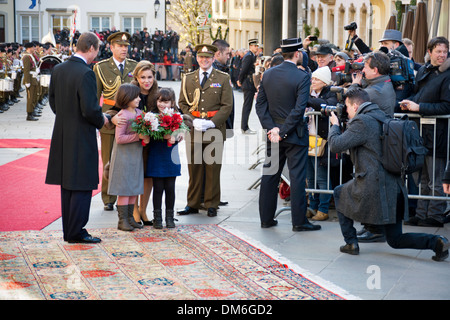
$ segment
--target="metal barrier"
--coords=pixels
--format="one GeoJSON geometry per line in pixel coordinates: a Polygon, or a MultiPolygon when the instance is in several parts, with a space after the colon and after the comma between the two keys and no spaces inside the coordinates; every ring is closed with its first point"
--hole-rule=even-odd
{"type": "MultiPolygon", "coordinates": [[[[408,194],[408,199],[427,200],[435,200],[450,201],[449,195],[441,196],[436,196],[435,193],[436,179],[435,175],[436,155],[436,131],[437,119],[447,119],[448,123],[447,140],[447,156],[448,158],[450,148],[449,144],[450,140],[450,115],[434,116],[424,116],[414,113],[396,113],[393,118],[400,118],[406,115],[411,119],[419,118],[420,130],[422,136],[423,125],[433,125],[434,127],[433,143],[432,170],[433,174],[431,186],[431,195],[422,195],[422,185],[420,179],[418,182],[418,194],[408,194]]],[[[307,193],[313,193],[333,194],[333,189],[331,188],[330,173],[331,168],[330,163],[330,151],[327,147],[328,152],[327,157],[328,157],[327,166],[327,189],[317,189],[317,178],[318,158],[316,153],[314,161],[314,186],[309,186],[305,189],[307,193]]],[[[290,185],[288,168],[286,165],[280,178],[290,185]]],[[[315,116],[315,123],[318,123],[318,117],[322,115],[321,112],[314,111],[305,113],[305,116],[315,116]]],[[[342,158],[341,156],[339,167],[339,184],[342,184],[343,170],[342,158]]],[[[277,217],[282,212],[290,210],[290,207],[283,207],[278,209],[274,217],[277,217]]],[[[250,189],[259,186],[259,182],[248,188],[250,189]]],[[[408,179],[412,178],[410,175],[405,181],[406,186],[408,183],[408,179]]],[[[248,169],[253,169],[258,165],[254,165],[248,169]]],[[[261,151],[261,146],[256,150],[261,151]]],[[[416,176],[419,174],[413,174],[416,176]]]]}

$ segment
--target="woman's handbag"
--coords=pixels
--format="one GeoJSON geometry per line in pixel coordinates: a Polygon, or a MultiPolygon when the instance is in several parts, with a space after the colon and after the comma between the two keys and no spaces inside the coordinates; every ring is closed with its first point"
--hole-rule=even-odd
{"type": "Polygon", "coordinates": [[[317,157],[322,157],[324,154],[326,144],[327,140],[324,139],[319,136],[311,135],[309,135],[309,144],[308,155],[313,157],[317,155],[317,157]]]}

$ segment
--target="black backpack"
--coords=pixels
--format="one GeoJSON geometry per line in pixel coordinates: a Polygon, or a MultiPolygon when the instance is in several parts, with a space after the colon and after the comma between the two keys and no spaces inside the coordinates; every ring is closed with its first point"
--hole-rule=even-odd
{"type": "Polygon", "coordinates": [[[423,145],[423,139],[420,135],[420,131],[416,122],[410,120],[406,114],[401,119],[395,119],[387,116],[383,120],[370,115],[382,124],[382,131],[380,137],[382,141],[382,155],[381,162],[385,170],[393,174],[404,176],[411,173],[418,171],[423,167],[426,154],[428,153],[428,149],[423,145]]]}

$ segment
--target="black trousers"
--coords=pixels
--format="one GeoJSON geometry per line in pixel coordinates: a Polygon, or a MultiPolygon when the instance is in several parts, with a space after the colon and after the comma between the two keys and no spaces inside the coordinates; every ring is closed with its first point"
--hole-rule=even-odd
{"type": "Polygon", "coordinates": [[[84,191],[72,190],[68,190],[61,187],[62,220],[63,228],[63,237],[64,241],[81,239],[88,235],[88,233],[84,228],[88,221],[92,197],[92,190],[84,191]]]}
{"type": "Polygon", "coordinates": [[[243,88],[244,101],[242,110],[241,125],[241,129],[245,131],[249,129],[248,122],[249,118],[252,108],[253,104],[254,96],[256,92],[256,88],[255,90],[254,87],[250,89],[246,88],[246,89],[243,88]]]}
{"type": "Polygon", "coordinates": [[[261,223],[268,223],[273,219],[276,211],[278,198],[278,188],[280,181],[280,177],[286,162],[289,170],[289,177],[291,189],[291,214],[292,224],[295,226],[307,223],[306,212],[307,205],[306,200],[306,174],[308,151],[308,147],[293,144],[281,141],[279,144],[273,144],[268,141],[266,152],[266,161],[263,167],[263,174],[260,187],[259,206],[259,210],[261,223]]]}
{"type": "MultiPolygon", "coordinates": [[[[420,233],[403,233],[402,226],[402,218],[404,210],[403,199],[403,195],[399,192],[397,196],[397,213],[396,222],[397,223],[377,226],[385,235],[389,246],[395,249],[402,249],[406,248],[411,249],[429,249],[434,250],[437,242],[438,236],[432,234],[420,233]]],[[[347,244],[358,243],[356,232],[356,230],[353,226],[353,220],[345,216],[345,213],[337,212],[341,229],[344,239],[347,244]]],[[[336,205],[337,208],[339,200],[336,193],[334,193],[336,205]]]]}

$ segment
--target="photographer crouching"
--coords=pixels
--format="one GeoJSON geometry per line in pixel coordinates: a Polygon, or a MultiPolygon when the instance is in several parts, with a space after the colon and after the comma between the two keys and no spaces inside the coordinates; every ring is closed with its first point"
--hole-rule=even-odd
{"type": "Polygon", "coordinates": [[[450,244],[446,237],[422,233],[402,233],[402,219],[408,216],[407,191],[400,176],[394,175],[384,169],[381,162],[382,152],[381,125],[377,119],[382,119],[386,116],[377,105],[371,102],[368,93],[360,88],[352,88],[346,92],[345,103],[349,120],[345,131],[341,132],[338,118],[333,112],[330,118],[331,126],[328,137],[330,151],[338,153],[349,149],[351,159],[355,168],[354,178],[346,183],[335,188],[334,193],[336,208],[342,233],[346,244],[340,247],[341,252],[354,255],[359,255],[359,248],[356,230],[353,226],[354,220],[364,223],[381,226],[386,237],[388,244],[393,248],[428,249],[433,250],[436,254],[431,258],[436,261],[443,261],[448,257],[450,244]]]}

